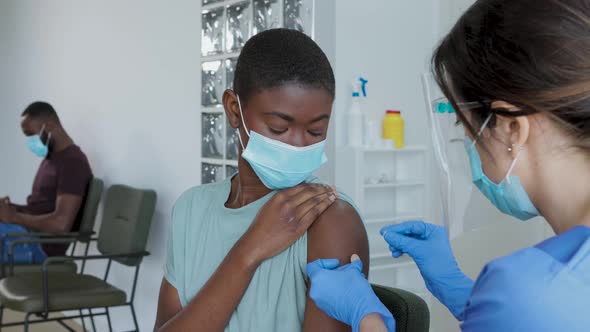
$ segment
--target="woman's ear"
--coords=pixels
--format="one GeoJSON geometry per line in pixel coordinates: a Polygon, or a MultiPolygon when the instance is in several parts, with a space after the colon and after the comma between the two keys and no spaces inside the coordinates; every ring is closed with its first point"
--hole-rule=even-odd
{"type": "Polygon", "coordinates": [[[241,123],[241,116],[239,107],[237,94],[232,90],[226,89],[223,95],[223,103],[227,119],[232,128],[239,128],[241,123]]]}
{"type": "MultiPolygon", "coordinates": [[[[526,116],[519,116],[515,117],[505,116],[497,116],[496,124],[496,128],[500,133],[508,146],[508,150],[514,158],[525,145],[529,139],[530,127],[530,119],[526,116]]],[[[501,108],[510,111],[517,111],[521,109],[509,103],[501,101],[497,101],[492,104],[492,108],[501,108]]]]}

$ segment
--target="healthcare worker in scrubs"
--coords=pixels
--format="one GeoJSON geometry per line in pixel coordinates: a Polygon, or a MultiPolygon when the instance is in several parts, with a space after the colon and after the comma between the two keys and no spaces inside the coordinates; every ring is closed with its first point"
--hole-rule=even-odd
{"type": "MultiPolygon", "coordinates": [[[[465,144],[474,184],[502,212],[523,221],[542,215],[555,232],[555,236],[537,245],[489,262],[474,282],[460,270],[451,250],[445,228],[421,221],[412,221],[386,227],[380,231],[395,257],[407,254],[414,259],[429,290],[459,320],[463,331],[590,331],[590,1],[542,0],[479,0],[463,15],[435,52],[433,59],[434,77],[465,130],[465,144]]],[[[378,301],[361,272],[362,263],[357,261],[341,267],[334,260],[326,259],[310,263],[307,269],[312,284],[310,294],[318,306],[330,315],[362,331],[385,331],[388,318],[370,311],[371,302],[378,301]]],[[[445,103],[439,100],[437,107],[445,103]]]]}

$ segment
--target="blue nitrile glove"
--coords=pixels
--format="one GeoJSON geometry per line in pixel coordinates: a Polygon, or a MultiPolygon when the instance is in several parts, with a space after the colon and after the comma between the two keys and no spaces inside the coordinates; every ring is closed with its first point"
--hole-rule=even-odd
{"type": "Polygon", "coordinates": [[[384,227],[380,232],[390,247],[393,257],[397,258],[405,253],[412,257],[419,269],[429,291],[442,303],[447,307],[458,320],[462,320],[465,307],[475,283],[460,270],[454,256],[444,227],[419,221],[409,221],[384,227]]]}
{"type": "Polygon", "coordinates": [[[367,280],[362,272],[362,262],[358,259],[349,264],[339,267],[339,259],[319,259],[307,265],[307,274],[311,281],[311,287],[309,295],[319,308],[333,318],[351,326],[354,332],[359,331],[361,321],[366,315],[376,313],[381,315],[389,331],[395,331],[395,321],[392,315],[376,296],[367,280]]]}

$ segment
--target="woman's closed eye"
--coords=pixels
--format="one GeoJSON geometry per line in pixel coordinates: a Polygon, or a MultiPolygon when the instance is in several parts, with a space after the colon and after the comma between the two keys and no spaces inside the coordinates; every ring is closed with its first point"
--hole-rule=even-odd
{"type": "Polygon", "coordinates": [[[276,135],[280,135],[285,133],[286,131],[287,133],[288,128],[282,129],[276,129],[272,127],[269,127],[270,132],[276,135]]]}

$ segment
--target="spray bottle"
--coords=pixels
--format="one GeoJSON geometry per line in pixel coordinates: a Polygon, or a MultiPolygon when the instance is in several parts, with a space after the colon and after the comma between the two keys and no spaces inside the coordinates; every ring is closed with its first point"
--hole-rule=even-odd
{"type": "Polygon", "coordinates": [[[348,140],[349,146],[355,147],[359,147],[363,146],[363,127],[364,123],[363,114],[361,110],[362,100],[367,97],[366,88],[367,80],[361,77],[360,76],[359,80],[352,83],[352,96],[351,103],[348,114],[348,140]]]}

